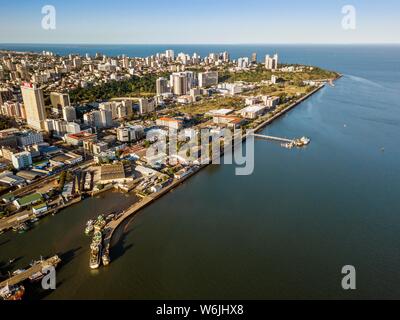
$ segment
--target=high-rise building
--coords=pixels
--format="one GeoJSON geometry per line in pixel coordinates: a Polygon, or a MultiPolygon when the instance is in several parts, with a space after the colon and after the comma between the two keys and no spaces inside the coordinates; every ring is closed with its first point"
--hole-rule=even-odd
{"type": "Polygon", "coordinates": [[[34,129],[39,130],[44,130],[44,122],[46,118],[44,99],[42,90],[35,85],[37,84],[25,83],[21,88],[25,109],[28,126],[34,129]]]}
{"type": "Polygon", "coordinates": [[[176,74],[174,75],[173,76],[173,88],[174,94],[179,96],[182,95],[186,95],[188,91],[188,80],[186,75],[184,74],[176,74]]]}
{"type": "Polygon", "coordinates": [[[15,169],[22,169],[30,167],[32,164],[32,157],[30,152],[24,151],[26,152],[22,152],[13,154],[11,159],[12,161],[12,163],[15,169]]]}
{"type": "Polygon", "coordinates": [[[166,50],[166,51],[165,55],[167,59],[174,60],[175,60],[175,54],[173,50],[166,50]]]}
{"type": "Polygon", "coordinates": [[[265,68],[268,70],[276,70],[278,67],[278,54],[276,54],[272,57],[269,56],[271,55],[266,55],[265,60],[265,68]]]}
{"type": "Polygon", "coordinates": [[[153,112],[155,109],[155,104],[154,100],[151,100],[143,98],[139,100],[139,113],[141,114],[150,113],[148,112],[153,112]]]}
{"type": "Polygon", "coordinates": [[[144,132],[144,128],[141,126],[122,126],[117,129],[117,140],[121,142],[131,142],[136,141],[141,139],[145,136],[144,132]]]}
{"type": "Polygon", "coordinates": [[[251,62],[254,64],[257,63],[257,53],[253,53],[252,56],[251,62]]]}
{"type": "Polygon", "coordinates": [[[67,106],[62,109],[63,113],[63,119],[68,122],[70,122],[76,120],[76,111],[74,107],[70,106],[67,106]]]}
{"type": "Polygon", "coordinates": [[[183,72],[179,72],[173,73],[170,77],[170,84],[172,85],[174,94],[179,96],[182,95],[186,95],[189,90],[194,87],[196,83],[195,74],[194,72],[190,71],[187,71],[183,72]]]}
{"type": "Polygon", "coordinates": [[[69,95],[67,94],[66,94],[54,92],[50,93],[50,99],[52,106],[52,108],[57,110],[58,109],[61,113],[62,108],[71,105],[69,95]]]}
{"type": "Polygon", "coordinates": [[[161,95],[169,92],[168,81],[168,80],[162,77],[156,80],[156,89],[157,95],[161,95]]]}
{"type": "Polygon", "coordinates": [[[107,127],[111,127],[113,124],[112,112],[107,110],[100,110],[101,124],[101,126],[107,128],[107,127]]]}
{"type": "Polygon", "coordinates": [[[239,58],[238,61],[238,68],[247,68],[249,64],[249,58],[247,57],[242,57],[244,58],[239,58]]]}
{"type": "Polygon", "coordinates": [[[218,72],[214,71],[209,71],[207,72],[199,73],[198,76],[199,87],[204,88],[209,87],[214,85],[218,85],[218,72]]]}

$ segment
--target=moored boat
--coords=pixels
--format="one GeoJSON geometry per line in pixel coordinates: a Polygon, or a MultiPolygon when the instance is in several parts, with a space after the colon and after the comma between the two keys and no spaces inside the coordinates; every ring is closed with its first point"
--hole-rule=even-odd
{"type": "Polygon", "coordinates": [[[7,285],[6,287],[0,289],[0,298],[4,300],[14,301],[17,300],[21,300],[25,293],[25,289],[24,286],[20,285],[16,285],[12,286],[7,285]]]}

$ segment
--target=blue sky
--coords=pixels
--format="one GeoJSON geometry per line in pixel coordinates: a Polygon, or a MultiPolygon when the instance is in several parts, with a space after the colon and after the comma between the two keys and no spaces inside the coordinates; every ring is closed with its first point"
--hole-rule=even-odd
{"type": "Polygon", "coordinates": [[[201,0],[196,2],[188,0],[153,0],[149,1],[127,0],[106,1],[102,0],[68,0],[22,0],[16,1],[0,0],[0,43],[75,43],[130,44],[138,43],[151,44],[240,43],[400,43],[400,1],[396,0],[301,0],[241,0],[201,0]],[[352,4],[357,10],[357,30],[343,30],[341,22],[343,17],[342,6],[352,4]],[[53,5],[56,9],[56,30],[44,30],[41,26],[42,15],[41,10],[44,5],[53,5]]]}

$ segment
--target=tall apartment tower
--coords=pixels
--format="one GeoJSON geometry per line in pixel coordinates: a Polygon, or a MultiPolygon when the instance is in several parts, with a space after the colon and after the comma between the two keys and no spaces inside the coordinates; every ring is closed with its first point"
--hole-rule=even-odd
{"type": "Polygon", "coordinates": [[[35,85],[37,84],[25,83],[21,87],[22,95],[24,103],[26,115],[28,126],[36,130],[40,131],[45,129],[45,123],[46,115],[43,94],[42,90],[35,85]]]}
{"type": "Polygon", "coordinates": [[[59,93],[55,92],[51,92],[53,93],[50,93],[50,99],[52,106],[52,111],[55,113],[61,114],[64,107],[69,106],[71,105],[70,100],[70,98],[68,94],[59,93]]]}
{"type": "Polygon", "coordinates": [[[188,91],[188,78],[186,74],[182,73],[183,74],[173,74],[173,91],[176,96],[186,95],[188,91]]]}
{"type": "Polygon", "coordinates": [[[166,50],[166,51],[165,55],[167,59],[175,60],[175,54],[173,50],[166,50]]]}
{"type": "Polygon", "coordinates": [[[278,61],[279,59],[278,54],[276,54],[272,57],[271,58],[268,54],[265,58],[265,66],[267,70],[276,70],[278,67],[278,61]]]}
{"type": "Polygon", "coordinates": [[[251,62],[254,64],[257,63],[257,53],[253,53],[252,56],[251,62]]]}
{"type": "Polygon", "coordinates": [[[169,92],[168,81],[167,79],[161,77],[156,80],[156,89],[157,95],[161,95],[169,92]]]}

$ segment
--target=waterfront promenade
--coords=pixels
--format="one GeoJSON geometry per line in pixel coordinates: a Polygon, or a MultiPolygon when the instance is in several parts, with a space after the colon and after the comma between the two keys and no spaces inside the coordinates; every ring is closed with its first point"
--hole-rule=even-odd
{"type": "MultiPolygon", "coordinates": [[[[209,164],[205,164],[200,166],[184,177],[179,180],[177,180],[172,183],[158,192],[146,197],[126,210],[115,220],[111,222],[106,226],[105,231],[104,245],[105,247],[109,246],[111,248],[113,244],[113,237],[115,232],[122,223],[127,219],[134,216],[142,209],[146,207],[161,197],[177,187],[183,183],[188,179],[209,165],[211,162],[209,164]]],[[[325,86],[325,84],[321,84],[316,88],[306,95],[301,98],[278,113],[264,121],[253,130],[254,134],[259,131],[269,124],[306,100],[325,86]]],[[[247,135],[243,137],[243,142],[247,137],[247,135]]],[[[339,76],[336,80],[342,76],[339,76]]]]}

